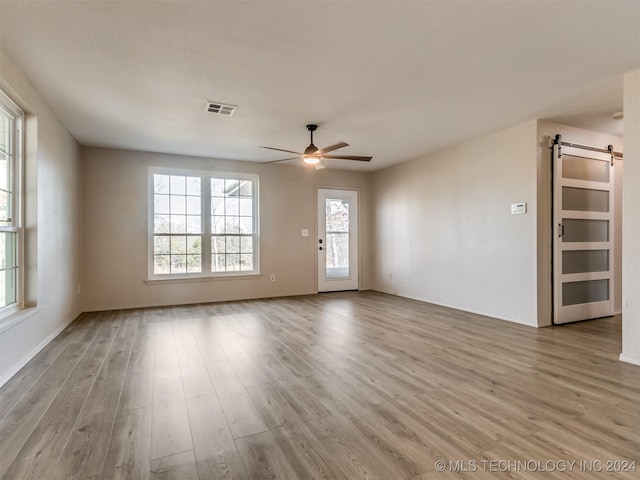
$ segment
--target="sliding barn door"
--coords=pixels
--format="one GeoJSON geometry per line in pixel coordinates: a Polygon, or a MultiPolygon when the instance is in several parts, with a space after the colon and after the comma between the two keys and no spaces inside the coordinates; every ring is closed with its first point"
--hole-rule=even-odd
{"type": "Polygon", "coordinates": [[[614,208],[613,185],[614,176],[611,155],[567,146],[554,145],[554,294],[554,323],[559,324],[608,316],[613,312],[613,231],[614,208]]]}

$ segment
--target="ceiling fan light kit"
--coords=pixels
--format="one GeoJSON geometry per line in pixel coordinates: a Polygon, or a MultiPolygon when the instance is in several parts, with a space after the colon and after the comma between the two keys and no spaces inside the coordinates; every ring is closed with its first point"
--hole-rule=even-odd
{"type": "Polygon", "coordinates": [[[345,142],[339,142],[319,150],[313,143],[313,133],[319,127],[315,124],[309,124],[305,126],[310,133],[310,144],[305,149],[303,153],[271,147],[260,147],[263,148],[278,151],[294,154],[300,157],[296,157],[283,159],[265,162],[263,163],[276,163],[301,158],[307,164],[315,166],[316,170],[325,168],[320,162],[325,158],[345,160],[365,161],[368,162],[373,158],[369,156],[334,155],[326,155],[329,153],[350,145],[345,142]]]}

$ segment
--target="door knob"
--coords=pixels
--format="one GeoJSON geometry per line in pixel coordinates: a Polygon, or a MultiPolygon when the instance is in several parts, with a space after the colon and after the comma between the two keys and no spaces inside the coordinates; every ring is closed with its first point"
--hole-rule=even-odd
{"type": "Polygon", "coordinates": [[[319,247],[319,250],[323,250],[323,247],[319,247]]]}

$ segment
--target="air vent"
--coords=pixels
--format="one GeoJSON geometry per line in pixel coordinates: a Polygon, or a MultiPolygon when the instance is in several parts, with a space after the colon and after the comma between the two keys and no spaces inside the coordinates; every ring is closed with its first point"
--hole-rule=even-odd
{"type": "Polygon", "coordinates": [[[206,102],[206,111],[212,113],[225,116],[233,116],[237,108],[236,106],[223,104],[218,102],[206,102]]]}

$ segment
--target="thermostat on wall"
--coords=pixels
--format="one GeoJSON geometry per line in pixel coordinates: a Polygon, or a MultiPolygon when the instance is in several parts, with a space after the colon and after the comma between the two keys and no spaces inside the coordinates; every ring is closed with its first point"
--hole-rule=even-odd
{"type": "Polygon", "coordinates": [[[513,203],[515,204],[511,204],[511,214],[515,215],[524,214],[526,213],[527,209],[527,204],[525,203],[513,203]]]}

